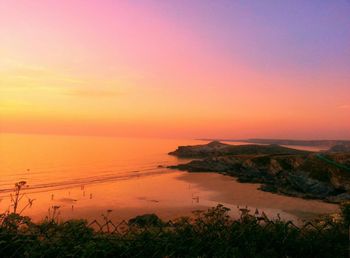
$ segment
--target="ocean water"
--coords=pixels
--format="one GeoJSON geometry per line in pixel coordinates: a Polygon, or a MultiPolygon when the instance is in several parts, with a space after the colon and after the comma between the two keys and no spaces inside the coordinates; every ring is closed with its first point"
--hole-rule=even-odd
{"type": "Polygon", "coordinates": [[[44,191],[60,188],[84,185],[94,183],[133,178],[161,173],[170,172],[170,170],[158,167],[182,162],[175,157],[166,154],[170,151],[176,149],[177,145],[190,144],[199,144],[199,141],[187,140],[178,140],[131,138],[125,138],[74,136],[1,134],[0,139],[0,173],[1,178],[0,187],[2,193],[11,191],[14,183],[23,180],[28,182],[31,192],[44,191]]]}
{"type": "Polygon", "coordinates": [[[287,219],[295,219],[309,213],[326,213],[336,211],[336,206],[315,201],[310,201],[275,195],[257,190],[258,185],[237,183],[233,178],[211,173],[191,174],[166,168],[167,166],[189,161],[166,154],[170,151],[174,150],[180,145],[204,144],[202,141],[177,139],[123,138],[83,136],[32,135],[14,134],[0,134],[0,213],[10,209],[10,196],[16,182],[25,181],[27,185],[22,192],[24,195],[21,201],[19,211],[25,207],[29,200],[34,200],[32,206],[23,209],[23,215],[31,216],[36,221],[52,215],[53,205],[58,207],[59,218],[64,219],[73,218],[100,219],[102,214],[110,216],[115,220],[126,219],[141,213],[157,213],[162,217],[168,219],[190,214],[192,210],[204,209],[222,203],[234,210],[239,205],[248,205],[252,210],[261,209],[273,217],[278,213],[287,219]]]}

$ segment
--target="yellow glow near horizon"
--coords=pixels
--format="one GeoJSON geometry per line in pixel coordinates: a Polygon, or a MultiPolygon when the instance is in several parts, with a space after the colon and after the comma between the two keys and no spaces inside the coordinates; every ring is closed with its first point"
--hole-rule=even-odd
{"type": "MultiPolygon", "coordinates": [[[[306,54],[312,60],[319,58],[316,52],[311,55],[308,46],[298,45],[297,57],[288,54],[291,49],[280,34],[254,23],[247,22],[244,17],[235,17],[220,8],[227,21],[218,16],[208,17],[205,8],[200,10],[186,6],[177,6],[184,12],[202,12],[179,20],[176,13],[166,16],[167,4],[162,5],[163,11],[152,4],[96,2],[18,2],[5,1],[0,12],[0,132],[66,133],[134,136],[209,137],[235,137],[350,138],[349,80],[344,52],[337,53],[332,65],[310,65],[302,58],[306,54]],[[249,32],[260,34],[260,44],[254,45],[255,36],[249,32]],[[263,56],[267,47],[273,50],[267,58],[263,56]],[[217,23],[222,25],[218,31],[210,26],[217,23]],[[247,24],[248,28],[239,25],[235,19],[247,24]]],[[[322,50],[324,46],[315,46],[322,50]]]]}

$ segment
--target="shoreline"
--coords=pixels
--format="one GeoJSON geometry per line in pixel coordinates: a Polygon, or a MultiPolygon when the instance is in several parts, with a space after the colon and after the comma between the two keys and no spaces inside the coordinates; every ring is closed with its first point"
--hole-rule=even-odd
{"type": "Polygon", "coordinates": [[[207,144],[187,146],[180,146],[174,151],[167,154],[182,158],[191,157],[195,159],[185,164],[180,164],[167,167],[192,173],[205,172],[211,172],[230,176],[243,183],[256,183],[260,184],[260,190],[281,195],[313,200],[320,200],[330,203],[340,203],[350,199],[349,186],[350,178],[347,172],[350,168],[348,164],[350,157],[350,153],[344,152],[334,152],[331,150],[327,152],[313,152],[305,150],[299,150],[274,144],[268,145],[258,145],[254,144],[242,145],[234,145],[218,142],[220,141],[213,141],[207,144]]]}
{"type": "Polygon", "coordinates": [[[235,219],[240,215],[238,207],[243,208],[247,206],[253,214],[256,209],[264,213],[271,219],[275,219],[280,215],[282,219],[295,221],[308,220],[323,214],[330,214],[339,212],[338,205],[326,203],[315,200],[308,200],[265,192],[258,190],[259,184],[237,182],[234,178],[213,172],[205,173],[194,173],[172,170],[173,172],[160,174],[129,180],[99,183],[86,186],[83,190],[79,188],[65,189],[55,191],[53,200],[51,200],[51,192],[32,194],[31,198],[37,199],[32,208],[26,210],[24,215],[28,215],[35,221],[40,221],[45,218],[48,208],[54,205],[60,206],[60,220],[77,219],[85,219],[89,221],[102,219],[101,215],[106,213],[109,208],[113,211],[108,216],[114,221],[127,220],[139,215],[154,213],[164,220],[172,220],[184,216],[191,216],[193,211],[206,210],[219,204],[231,209],[230,215],[235,219]],[[96,192],[103,188],[104,194],[96,192]],[[89,198],[92,192],[93,199],[89,198]]]}
{"type": "Polygon", "coordinates": [[[337,204],[327,203],[320,200],[306,199],[296,197],[281,195],[274,193],[262,191],[258,189],[261,184],[253,183],[239,183],[236,178],[218,173],[212,172],[198,172],[194,173],[188,172],[182,172],[185,174],[179,175],[178,179],[191,183],[202,189],[211,191],[210,201],[221,202],[229,204],[235,207],[238,205],[241,207],[247,206],[261,210],[268,210],[270,214],[276,216],[276,214],[271,214],[271,212],[278,210],[282,213],[286,213],[298,218],[299,219],[310,219],[323,214],[331,214],[339,212],[339,207],[337,204]]]}

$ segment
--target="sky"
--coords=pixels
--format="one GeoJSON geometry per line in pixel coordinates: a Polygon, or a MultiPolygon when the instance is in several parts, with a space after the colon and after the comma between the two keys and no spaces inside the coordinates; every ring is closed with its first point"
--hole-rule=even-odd
{"type": "Polygon", "coordinates": [[[169,1],[136,0],[124,1],[100,0],[0,0],[0,132],[12,133],[99,135],[130,137],[213,138],[236,138],[350,139],[350,0],[285,0],[235,0],[187,0],[169,1]]]}

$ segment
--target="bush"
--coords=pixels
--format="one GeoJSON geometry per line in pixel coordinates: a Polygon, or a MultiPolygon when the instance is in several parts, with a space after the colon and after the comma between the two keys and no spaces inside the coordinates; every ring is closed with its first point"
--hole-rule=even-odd
{"type": "Polygon", "coordinates": [[[145,215],[140,215],[135,217],[135,218],[130,219],[128,223],[130,225],[135,225],[143,227],[148,226],[162,226],[163,224],[162,220],[155,214],[143,214],[145,215]]]}
{"type": "MultiPolygon", "coordinates": [[[[18,224],[12,223],[10,227],[5,224],[0,225],[0,251],[1,257],[347,257],[348,237],[347,228],[343,222],[332,223],[328,220],[324,220],[311,224],[306,224],[302,227],[297,227],[290,222],[286,222],[279,220],[271,221],[264,217],[256,217],[243,210],[241,218],[237,220],[231,219],[228,215],[229,209],[219,205],[204,212],[196,212],[193,217],[183,217],[173,222],[162,222],[157,216],[146,216],[153,219],[144,221],[142,216],[134,220],[141,223],[130,223],[126,231],[119,230],[118,225],[110,232],[103,232],[105,224],[100,226],[102,231],[95,230],[83,220],[71,220],[60,224],[50,219],[38,224],[17,217],[18,224]]],[[[344,222],[348,219],[344,217],[344,222]]]]}

